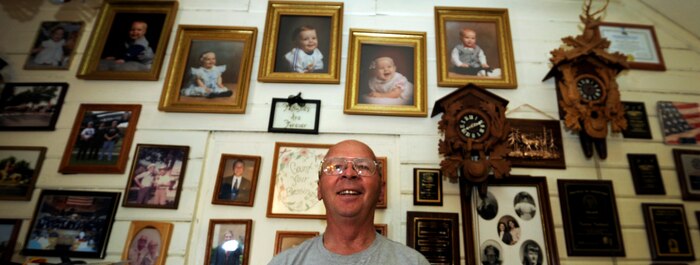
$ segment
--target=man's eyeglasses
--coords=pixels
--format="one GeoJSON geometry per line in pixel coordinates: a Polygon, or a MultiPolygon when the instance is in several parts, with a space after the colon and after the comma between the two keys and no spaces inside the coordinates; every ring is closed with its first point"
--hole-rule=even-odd
{"type": "Polygon", "coordinates": [[[351,159],[339,158],[330,158],[328,159],[324,159],[321,164],[321,172],[325,175],[329,175],[334,176],[341,175],[348,167],[348,163],[351,163],[353,169],[357,174],[359,176],[365,177],[374,175],[377,171],[379,163],[374,160],[367,158],[355,158],[351,159]]]}

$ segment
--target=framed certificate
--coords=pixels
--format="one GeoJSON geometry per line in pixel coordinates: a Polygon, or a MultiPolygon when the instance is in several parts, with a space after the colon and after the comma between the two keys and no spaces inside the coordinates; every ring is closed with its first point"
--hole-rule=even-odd
{"type": "Polygon", "coordinates": [[[460,265],[459,237],[459,218],[457,213],[414,212],[410,210],[407,214],[407,245],[415,249],[426,257],[431,264],[460,265]]]}
{"type": "Polygon", "coordinates": [[[670,204],[642,203],[642,207],[652,260],[657,261],[690,261],[695,260],[694,252],[684,209],[683,204],[670,204]]]}
{"type": "Polygon", "coordinates": [[[634,184],[636,194],[661,195],[665,195],[665,189],[656,155],[654,154],[627,154],[628,161],[634,184]]]}
{"type": "Polygon", "coordinates": [[[609,49],[610,52],[619,52],[626,55],[630,68],[635,69],[651,70],[662,71],[666,70],[664,62],[653,26],[632,24],[614,23],[603,22],[598,28],[602,36],[611,42],[609,49]]]}

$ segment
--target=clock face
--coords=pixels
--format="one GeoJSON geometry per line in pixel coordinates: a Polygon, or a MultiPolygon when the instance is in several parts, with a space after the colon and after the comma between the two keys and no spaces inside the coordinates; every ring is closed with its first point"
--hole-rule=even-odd
{"type": "Polygon", "coordinates": [[[602,98],[603,94],[603,89],[600,83],[596,79],[589,77],[584,77],[579,79],[576,83],[577,88],[580,95],[583,100],[588,101],[596,101],[602,98]]]}
{"type": "Polygon", "coordinates": [[[467,113],[460,118],[459,123],[459,130],[465,137],[473,139],[478,139],[485,135],[487,131],[488,127],[485,120],[481,115],[473,113],[467,113]]]}

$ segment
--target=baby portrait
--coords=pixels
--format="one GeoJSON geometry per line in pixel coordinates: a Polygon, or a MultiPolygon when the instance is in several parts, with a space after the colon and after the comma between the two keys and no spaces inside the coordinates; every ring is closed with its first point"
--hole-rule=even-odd
{"type": "Polygon", "coordinates": [[[25,69],[51,69],[66,70],[69,68],[73,52],[77,44],[83,23],[79,22],[54,21],[43,22],[40,27],[38,33],[25,64],[25,69]]]}
{"type": "Polygon", "coordinates": [[[448,65],[448,74],[452,77],[462,77],[501,78],[501,73],[500,59],[498,52],[498,39],[496,27],[495,23],[473,22],[451,21],[445,24],[446,40],[446,56],[449,58],[444,58],[448,65]]]}
{"type": "Polygon", "coordinates": [[[160,37],[166,18],[166,14],[122,13],[116,13],[104,47],[101,54],[97,71],[149,72],[151,69],[160,37]]]}
{"type": "Polygon", "coordinates": [[[328,73],[328,58],[330,50],[331,36],[331,17],[323,16],[296,16],[282,15],[280,19],[274,70],[276,72],[311,73],[328,73]]]}
{"type": "Polygon", "coordinates": [[[183,74],[182,85],[180,89],[180,102],[207,102],[234,103],[236,98],[240,96],[239,77],[245,42],[238,41],[200,40],[192,40],[186,66],[183,74]]]}
{"type": "Polygon", "coordinates": [[[361,49],[360,78],[359,85],[359,104],[366,104],[397,105],[405,105],[410,106],[414,104],[414,51],[413,47],[402,46],[367,44],[362,44],[361,49]]]}

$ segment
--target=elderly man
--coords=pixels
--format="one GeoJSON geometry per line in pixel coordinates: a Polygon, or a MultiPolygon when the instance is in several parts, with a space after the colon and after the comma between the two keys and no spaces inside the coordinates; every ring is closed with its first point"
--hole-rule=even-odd
{"type": "Polygon", "coordinates": [[[420,253],[406,246],[388,239],[376,232],[373,223],[374,219],[375,205],[385,190],[381,180],[381,169],[372,150],[364,143],[353,140],[345,140],[331,147],[323,160],[319,174],[317,198],[323,201],[326,211],[327,226],[323,234],[308,240],[296,247],[283,252],[271,260],[269,265],[288,264],[387,264],[413,264],[428,265],[429,263],[420,253]]]}

